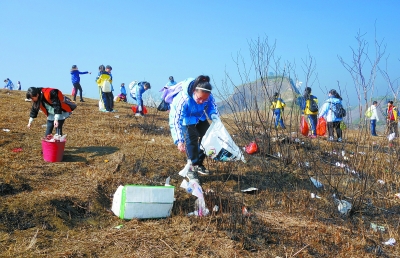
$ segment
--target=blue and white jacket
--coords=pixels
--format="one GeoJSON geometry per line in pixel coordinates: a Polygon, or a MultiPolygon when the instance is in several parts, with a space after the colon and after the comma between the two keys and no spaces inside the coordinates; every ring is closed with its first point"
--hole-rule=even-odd
{"type": "Polygon", "coordinates": [[[147,81],[141,81],[135,85],[133,90],[131,90],[131,97],[137,101],[137,105],[140,106],[138,105],[142,106],[143,104],[143,100],[142,96],[145,91],[144,86],[146,82],[147,81]]]}
{"type": "Polygon", "coordinates": [[[343,120],[343,118],[337,118],[331,108],[333,102],[334,103],[342,103],[342,101],[340,99],[332,97],[329,97],[322,106],[319,111],[318,117],[323,117],[325,118],[327,122],[338,122],[343,120]]]}
{"type": "Polygon", "coordinates": [[[8,81],[4,88],[7,89],[8,87],[9,90],[13,90],[14,86],[14,85],[10,79],[8,79],[8,81]]]}
{"type": "Polygon", "coordinates": [[[184,137],[182,129],[183,126],[191,125],[195,125],[200,121],[204,121],[213,114],[217,114],[219,116],[218,110],[212,92],[207,101],[198,105],[193,98],[194,90],[194,78],[189,78],[182,82],[182,90],[174,98],[170,106],[169,123],[170,128],[172,137],[175,144],[177,144],[180,142],[184,142],[184,137]]]}

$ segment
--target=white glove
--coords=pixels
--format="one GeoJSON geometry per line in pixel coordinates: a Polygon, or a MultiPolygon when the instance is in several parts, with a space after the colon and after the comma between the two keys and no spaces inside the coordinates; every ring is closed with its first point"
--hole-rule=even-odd
{"type": "Polygon", "coordinates": [[[141,112],[142,110],[142,108],[140,104],[138,107],[138,111],[141,112]]]}
{"type": "Polygon", "coordinates": [[[220,119],[218,115],[216,114],[212,114],[211,117],[212,121],[215,122],[220,121],[220,119]]]}

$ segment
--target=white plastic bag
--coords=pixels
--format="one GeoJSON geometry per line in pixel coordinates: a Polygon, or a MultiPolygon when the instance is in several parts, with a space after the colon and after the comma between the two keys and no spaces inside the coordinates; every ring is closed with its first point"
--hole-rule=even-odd
{"type": "Polygon", "coordinates": [[[246,163],[242,152],[232,139],[230,135],[220,120],[216,120],[218,121],[213,122],[202,139],[201,143],[201,147],[204,151],[207,156],[217,161],[234,161],[241,160],[246,163]]]}
{"type": "Polygon", "coordinates": [[[102,100],[99,100],[99,111],[101,111],[105,109],[104,102],[103,104],[102,100]]]}

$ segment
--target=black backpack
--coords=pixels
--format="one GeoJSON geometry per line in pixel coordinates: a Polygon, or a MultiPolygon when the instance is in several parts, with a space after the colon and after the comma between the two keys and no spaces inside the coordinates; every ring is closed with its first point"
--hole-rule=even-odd
{"type": "Polygon", "coordinates": [[[342,118],[346,116],[346,111],[343,107],[341,103],[331,103],[331,109],[334,114],[336,118],[342,118]]]}
{"type": "Polygon", "coordinates": [[[313,96],[311,96],[309,100],[310,100],[309,103],[310,106],[307,108],[312,112],[318,112],[319,108],[318,105],[315,100],[317,99],[313,96]]]}

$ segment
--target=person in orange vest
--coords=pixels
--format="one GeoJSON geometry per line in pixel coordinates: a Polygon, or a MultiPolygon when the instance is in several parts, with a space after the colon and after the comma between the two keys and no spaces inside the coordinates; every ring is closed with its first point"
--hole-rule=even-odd
{"type": "Polygon", "coordinates": [[[33,121],[37,116],[40,109],[47,117],[47,128],[45,133],[45,137],[52,133],[53,129],[56,128],[56,133],[62,136],[62,129],[65,119],[69,117],[72,111],[70,106],[64,102],[64,97],[61,91],[57,89],[51,88],[45,88],[31,87],[27,89],[26,98],[32,100],[32,108],[31,108],[29,121],[27,127],[30,128],[33,121]]]}
{"type": "Polygon", "coordinates": [[[393,101],[388,101],[388,105],[386,113],[387,115],[387,125],[389,130],[389,134],[394,133],[395,133],[395,137],[399,137],[398,126],[398,111],[396,106],[394,106],[393,101]]]}

